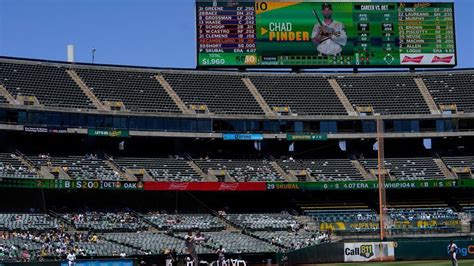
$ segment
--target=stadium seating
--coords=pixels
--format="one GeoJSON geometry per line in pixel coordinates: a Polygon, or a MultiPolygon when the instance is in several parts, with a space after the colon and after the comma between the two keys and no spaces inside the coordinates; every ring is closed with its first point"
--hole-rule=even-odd
{"type": "Polygon", "coordinates": [[[0,230],[13,231],[25,231],[34,230],[38,231],[55,230],[60,228],[60,223],[57,219],[50,216],[46,214],[26,213],[0,213],[0,230]]]}
{"type": "Polygon", "coordinates": [[[265,214],[257,213],[242,213],[238,214],[228,214],[224,217],[231,222],[242,228],[249,230],[289,230],[299,225],[296,218],[287,213],[269,213],[265,214]]]}
{"type": "Polygon", "coordinates": [[[176,105],[161,85],[155,78],[156,72],[134,71],[87,68],[79,68],[74,69],[86,84],[101,101],[123,102],[127,110],[139,112],[174,113],[181,113],[176,105]]]}
{"type": "Polygon", "coordinates": [[[278,75],[252,75],[249,77],[270,107],[289,107],[292,114],[305,115],[347,115],[346,111],[325,77],[314,75],[293,75],[282,74],[278,75]]]}
{"type": "Polygon", "coordinates": [[[467,171],[463,172],[461,171],[457,173],[456,173],[459,178],[471,178],[473,173],[468,170],[474,170],[474,157],[472,156],[455,156],[449,157],[442,157],[442,159],[448,168],[448,169],[452,170],[456,168],[466,168],[467,171]]]}
{"type": "Polygon", "coordinates": [[[145,169],[149,175],[153,177],[157,181],[201,181],[202,177],[193,170],[184,159],[178,157],[170,158],[154,158],[132,157],[121,157],[117,158],[114,158],[114,162],[121,167],[124,172],[128,169],[145,169]]]}
{"type": "MultiPolygon", "coordinates": [[[[384,163],[386,168],[391,176],[399,180],[408,180],[431,179],[440,179],[445,178],[443,174],[434,161],[432,157],[412,157],[410,158],[385,158],[384,163]]],[[[370,159],[360,159],[361,164],[365,167],[368,172],[372,170],[378,169],[378,159],[370,159]]]]}
{"type": "Polygon", "coordinates": [[[220,245],[223,245],[227,251],[227,252],[232,253],[262,252],[273,252],[277,250],[277,247],[266,242],[237,232],[222,231],[220,232],[205,232],[203,236],[207,239],[206,244],[214,247],[214,250],[218,249],[220,245]]]}
{"type": "Polygon", "coordinates": [[[361,180],[364,178],[362,176],[352,164],[349,159],[301,159],[303,160],[295,159],[291,160],[285,159],[287,160],[279,160],[278,163],[286,172],[293,170],[305,170],[316,180],[322,181],[335,180],[361,180]]]}
{"type": "Polygon", "coordinates": [[[471,89],[474,87],[474,73],[470,72],[453,72],[448,74],[424,74],[421,76],[433,99],[437,105],[447,105],[456,104],[458,110],[467,113],[474,112],[474,96],[471,89]]]}
{"type": "Polygon", "coordinates": [[[0,95],[0,104],[8,104],[8,102],[6,98],[4,97],[2,96],[4,95],[0,95]]]}
{"type": "Polygon", "coordinates": [[[174,90],[180,97],[187,106],[192,105],[206,105],[211,113],[222,114],[263,115],[263,111],[241,79],[241,76],[233,74],[209,74],[204,72],[200,73],[170,72],[163,72],[162,74],[174,90]]]}
{"type": "Polygon", "coordinates": [[[290,231],[255,231],[250,233],[250,235],[274,244],[281,245],[288,249],[292,249],[301,248],[306,246],[313,245],[325,240],[326,236],[320,234],[316,232],[300,231],[296,232],[290,231]]]}
{"type": "Polygon", "coordinates": [[[404,208],[390,208],[386,211],[392,219],[397,220],[402,220],[400,221],[406,220],[410,221],[415,220],[427,220],[425,221],[434,220],[447,220],[458,219],[458,215],[450,208],[412,208],[408,209],[404,208]]]}
{"type": "Polygon", "coordinates": [[[233,178],[238,182],[253,181],[285,181],[284,177],[280,176],[273,168],[268,161],[256,159],[199,159],[194,162],[206,173],[210,171],[224,170],[233,178]]]}
{"type": "Polygon", "coordinates": [[[312,217],[315,220],[319,222],[342,222],[365,221],[378,221],[378,216],[373,210],[369,209],[349,209],[345,210],[304,210],[305,215],[312,217]]]}
{"type": "Polygon", "coordinates": [[[226,226],[216,217],[212,216],[208,214],[168,214],[152,212],[145,215],[144,214],[144,218],[150,222],[156,227],[161,230],[181,231],[184,232],[191,230],[212,231],[223,230],[226,226]]]}
{"type": "MultiPolygon", "coordinates": [[[[184,234],[175,237],[167,235],[161,233],[141,232],[143,233],[109,233],[102,235],[105,239],[135,248],[144,252],[149,252],[152,254],[163,254],[167,250],[175,249],[178,254],[186,254],[184,244],[184,240],[180,237],[184,237],[184,234]]],[[[196,246],[198,253],[213,253],[210,249],[201,245],[196,246]]]]}
{"type": "Polygon", "coordinates": [[[144,222],[140,219],[129,212],[102,212],[89,212],[67,213],[61,215],[62,219],[69,222],[73,225],[75,229],[80,230],[87,230],[95,232],[122,232],[129,231],[133,232],[147,230],[149,226],[144,222]]]}
{"type": "Polygon", "coordinates": [[[46,166],[61,167],[71,178],[76,179],[87,179],[110,180],[119,180],[123,179],[123,177],[106,164],[103,160],[91,155],[84,156],[67,156],[63,157],[57,156],[52,156],[47,158],[35,156],[29,156],[29,159],[37,166],[46,166]]]}
{"type": "Polygon", "coordinates": [[[68,75],[65,66],[57,66],[45,65],[37,62],[33,63],[14,63],[6,61],[0,61],[0,82],[13,97],[22,96],[35,96],[42,105],[49,107],[69,108],[92,109],[96,109],[92,103],[76,84],[68,75]]]}
{"type": "Polygon", "coordinates": [[[38,176],[34,170],[30,170],[27,165],[24,165],[18,158],[15,154],[5,153],[0,153],[0,177],[9,178],[38,178],[38,176]]]}
{"type": "Polygon", "coordinates": [[[356,110],[359,107],[372,107],[374,113],[379,113],[383,115],[397,114],[401,115],[406,114],[430,114],[429,109],[422,96],[412,76],[392,75],[388,76],[382,75],[349,75],[345,76],[338,76],[337,81],[345,94],[356,110]]]}

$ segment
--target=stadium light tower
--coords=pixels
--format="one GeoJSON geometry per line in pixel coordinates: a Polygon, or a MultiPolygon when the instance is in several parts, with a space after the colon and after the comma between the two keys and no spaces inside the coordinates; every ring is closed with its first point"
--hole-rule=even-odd
{"type": "Polygon", "coordinates": [[[92,48],[91,52],[92,54],[92,64],[94,64],[95,56],[96,48],[92,48]]]}

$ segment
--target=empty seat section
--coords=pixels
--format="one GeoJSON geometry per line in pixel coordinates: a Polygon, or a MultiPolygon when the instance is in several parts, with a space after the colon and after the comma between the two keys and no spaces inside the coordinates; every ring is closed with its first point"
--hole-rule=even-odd
{"type": "Polygon", "coordinates": [[[195,73],[163,72],[163,75],[174,90],[181,98],[186,105],[207,105],[210,112],[217,114],[232,114],[255,115],[261,115],[264,113],[255,99],[241,79],[241,75],[229,74],[221,74],[195,73]]]}
{"type": "Polygon", "coordinates": [[[339,100],[326,78],[318,76],[308,75],[282,75],[258,75],[250,76],[250,78],[258,90],[270,107],[290,107],[292,113],[300,115],[348,115],[342,104],[339,100]]]}
{"type": "Polygon", "coordinates": [[[437,74],[423,75],[422,77],[425,84],[437,105],[445,105],[456,104],[458,111],[462,111],[466,113],[470,112],[474,112],[474,73],[457,73],[455,72],[451,74],[437,74]]]}
{"type": "Polygon", "coordinates": [[[36,96],[40,104],[48,107],[71,108],[96,109],[92,103],[78,86],[67,73],[65,67],[46,65],[35,63],[24,64],[18,63],[0,62],[0,82],[14,98],[20,95],[27,96],[36,96]]]}
{"type": "Polygon", "coordinates": [[[138,112],[176,113],[182,113],[161,85],[155,78],[158,73],[151,72],[129,71],[97,69],[93,68],[86,69],[84,68],[76,69],[76,71],[81,78],[101,101],[123,102],[127,110],[138,112]]]}
{"type": "Polygon", "coordinates": [[[383,115],[424,114],[430,114],[429,109],[416,84],[412,76],[388,76],[378,75],[376,76],[341,76],[337,77],[337,81],[356,111],[358,106],[363,107],[371,106],[375,113],[379,113],[383,115]]]}

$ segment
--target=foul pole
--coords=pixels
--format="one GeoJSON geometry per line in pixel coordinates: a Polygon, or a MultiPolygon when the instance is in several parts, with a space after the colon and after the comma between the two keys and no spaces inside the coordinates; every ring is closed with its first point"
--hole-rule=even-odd
{"type": "Polygon", "coordinates": [[[386,199],[385,180],[387,173],[384,163],[384,130],[383,121],[379,115],[376,120],[377,124],[377,134],[378,156],[378,183],[379,205],[379,215],[380,225],[379,223],[380,231],[380,240],[383,241],[386,239],[386,225],[385,223],[387,206],[386,208],[386,199]]]}

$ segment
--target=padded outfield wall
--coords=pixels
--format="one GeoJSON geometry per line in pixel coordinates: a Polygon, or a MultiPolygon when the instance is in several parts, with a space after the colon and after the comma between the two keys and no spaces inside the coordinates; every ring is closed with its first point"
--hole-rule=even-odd
{"type": "MultiPolygon", "coordinates": [[[[444,260],[448,259],[447,248],[449,244],[449,239],[436,239],[429,238],[420,240],[401,240],[385,242],[386,245],[380,246],[380,242],[370,241],[366,242],[328,243],[316,245],[293,251],[287,253],[289,265],[307,264],[316,263],[333,263],[353,261],[372,261],[379,260],[381,256],[385,261],[396,260],[402,261],[423,260],[444,260]],[[376,247],[379,246],[380,250],[376,247]]],[[[459,248],[458,259],[474,259],[474,238],[468,239],[454,240],[459,248]]],[[[278,260],[280,261],[284,254],[278,254],[278,260]]]]}

